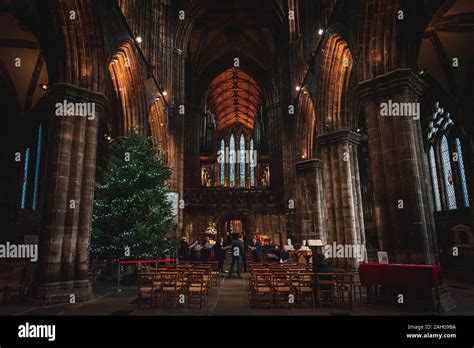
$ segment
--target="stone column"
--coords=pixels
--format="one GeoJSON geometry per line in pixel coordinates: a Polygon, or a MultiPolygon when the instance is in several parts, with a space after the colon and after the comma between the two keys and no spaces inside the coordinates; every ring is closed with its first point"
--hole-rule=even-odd
{"type": "Polygon", "coordinates": [[[34,293],[36,299],[40,300],[49,299],[56,302],[68,301],[71,293],[88,299],[92,295],[87,277],[92,201],[95,185],[95,167],[98,119],[106,104],[105,96],[70,84],[62,83],[52,85],[49,102],[51,111],[48,147],[47,180],[45,191],[45,206],[42,225],[39,264],[34,293]],[[89,119],[85,116],[56,116],[56,103],[63,103],[64,99],[68,103],[91,103],[95,110],[94,118],[89,119]],[[87,282],[86,291],[79,295],[76,290],[76,281],[81,279],[87,282]],[[83,258],[82,274],[78,273],[76,265],[78,255],[83,258]]]}
{"type": "Polygon", "coordinates": [[[291,236],[300,244],[303,240],[314,239],[321,239],[324,243],[327,239],[326,230],[326,211],[323,186],[323,165],[321,160],[315,159],[299,162],[295,164],[296,178],[296,186],[295,184],[296,194],[295,200],[296,206],[296,235],[291,236]]]}
{"type": "Polygon", "coordinates": [[[420,121],[414,117],[381,116],[382,103],[419,103],[425,84],[411,69],[399,69],[360,83],[358,87],[360,99],[366,116],[375,205],[375,222],[379,237],[381,249],[387,251],[390,262],[405,263],[421,263],[432,264],[438,260],[433,214],[433,201],[431,194],[429,169],[424,151],[420,121]]]}
{"type": "Polygon", "coordinates": [[[317,136],[317,143],[321,153],[321,157],[324,164],[323,177],[328,219],[327,226],[327,239],[326,243],[332,246],[334,242],[338,245],[350,246],[352,251],[361,254],[357,255],[346,255],[336,258],[335,263],[342,267],[355,267],[366,258],[365,243],[365,235],[363,213],[357,152],[357,148],[360,138],[360,134],[347,130],[341,130],[317,136]]]}

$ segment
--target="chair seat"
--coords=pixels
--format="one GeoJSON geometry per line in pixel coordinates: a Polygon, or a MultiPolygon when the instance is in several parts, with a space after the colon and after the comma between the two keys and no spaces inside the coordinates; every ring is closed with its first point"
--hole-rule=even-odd
{"type": "Polygon", "coordinates": [[[276,292],[277,291],[284,292],[288,292],[290,291],[290,287],[275,287],[276,292]]]}
{"type": "Polygon", "coordinates": [[[153,288],[151,287],[142,287],[138,289],[140,290],[138,291],[143,292],[152,292],[153,288]]]}
{"type": "Polygon", "coordinates": [[[301,292],[313,292],[313,289],[310,287],[300,287],[299,290],[301,292]]]}
{"type": "Polygon", "coordinates": [[[189,290],[191,292],[199,292],[204,291],[204,288],[202,288],[197,286],[195,287],[190,287],[189,290]]]}
{"type": "Polygon", "coordinates": [[[271,288],[267,287],[259,287],[257,290],[257,292],[271,292],[271,288]]]}

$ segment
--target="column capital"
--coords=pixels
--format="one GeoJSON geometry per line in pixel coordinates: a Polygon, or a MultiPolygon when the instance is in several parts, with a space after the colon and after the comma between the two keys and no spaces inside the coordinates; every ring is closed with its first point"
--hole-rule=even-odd
{"type": "Polygon", "coordinates": [[[385,74],[377,76],[371,79],[360,82],[356,88],[358,96],[362,102],[369,99],[377,98],[377,96],[385,97],[395,94],[401,94],[412,100],[413,96],[417,99],[421,96],[424,90],[428,85],[423,79],[410,68],[400,68],[402,69],[397,69],[385,74]]]}
{"type": "Polygon", "coordinates": [[[361,137],[362,136],[358,133],[348,129],[322,134],[316,138],[317,143],[319,146],[323,145],[339,143],[344,142],[348,142],[352,144],[359,144],[361,137]]]}
{"type": "Polygon", "coordinates": [[[322,160],[318,159],[309,159],[311,160],[301,161],[296,163],[295,166],[296,172],[299,173],[306,171],[313,170],[321,169],[323,168],[323,164],[322,160]]]}
{"type": "Polygon", "coordinates": [[[71,102],[90,102],[95,103],[98,110],[102,111],[106,109],[109,105],[109,101],[105,94],[97,92],[91,90],[67,83],[54,83],[51,87],[48,98],[48,102],[53,104],[59,102],[63,101],[60,99],[65,99],[71,102]]]}

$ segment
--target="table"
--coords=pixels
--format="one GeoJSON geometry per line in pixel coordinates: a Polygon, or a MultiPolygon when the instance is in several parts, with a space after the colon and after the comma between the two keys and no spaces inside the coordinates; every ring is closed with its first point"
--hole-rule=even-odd
{"type": "Polygon", "coordinates": [[[374,289],[372,289],[374,285],[381,285],[386,287],[419,289],[423,288],[432,290],[432,295],[433,307],[436,308],[439,301],[439,293],[438,288],[441,283],[440,275],[441,271],[440,265],[426,265],[404,264],[389,264],[367,263],[359,264],[359,276],[361,285],[367,287],[368,302],[371,301],[372,294],[374,289]]]}

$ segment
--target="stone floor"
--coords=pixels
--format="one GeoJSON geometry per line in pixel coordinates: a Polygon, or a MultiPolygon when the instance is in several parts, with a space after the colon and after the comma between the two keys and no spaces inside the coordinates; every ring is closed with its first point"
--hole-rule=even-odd
{"type": "MultiPolygon", "coordinates": [[[[118,292],[113,283],[97,281],[94,285],[95,300],[83,303],[33,307],[18,303],[12,303],[0,305],[0,315],[132,315],[235,315],[239,316],[256,315],[352,315],[408,315],[433,314],[429,312],[409,311],[405,309],[389,306],[368,306],[364,303],[356,303],[352,309],[312,308],[294,308],[260,309],[250,308],[248,292],[246,287],[248,274],[244,274],[244,278],[224,278],[218,287],[214,286],[203,309],[173,308],[143,308],[137,309],[136,302],[136,286],[122,286],[122,291],[118,292]]],[[[450,312],[438,314],[441,315],[474,315],[474,284],[450,280],[445,281],[458,307],[450,312]]]]}

